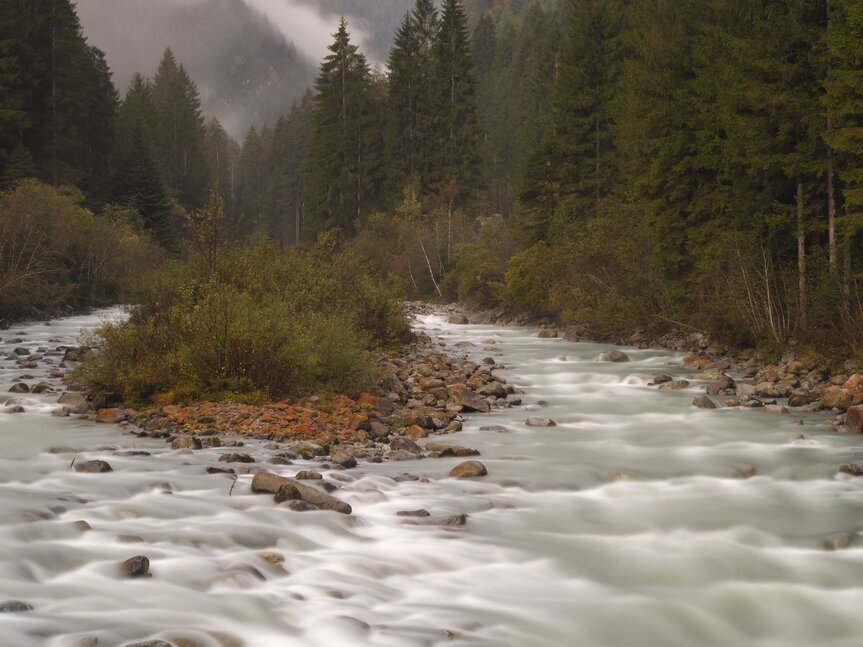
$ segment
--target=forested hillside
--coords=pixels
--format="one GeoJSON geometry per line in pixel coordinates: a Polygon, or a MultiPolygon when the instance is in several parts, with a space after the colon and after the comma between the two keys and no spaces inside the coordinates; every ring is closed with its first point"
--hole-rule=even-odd
{"type": "MultiPolygon", "coordinates": [[[[66,9],[68,42],[3,37],[3,182],[32,174],[51,184],[75,183],[93,205],[113,202],[135,208],[144,227],[168,249],[178,249],[187,233],[182,213],[202,206],[213,186],[225,204],[226,227],[236,241],[264,234],[284,244],[310,242],[331,229],[367,261],[371,271],[406,295],[458,299],[475,305],[508,307],[585,326],[596,334],[680,324],[710,331],[736,343],[861,348],[859,229],[863,204],[863,8],[852,0],[762,0],[742,4],[723,0],[475,2],[417,0],[400,19],[384,72],[375,71],[353,40],[347,20],[333,26],[333,40],[312,90],[265,127],[250,129],[238,145],[202,107],[195,81],[181,58],[166,50],[157,70],[143,70],[121,94],[111,86],[103,56],[84,42],[69,3],[43,1],[66,9]]],[[[38,3],[4,4],[4,23],[17,20],[15,34],[40,33],[38,3]]]]}

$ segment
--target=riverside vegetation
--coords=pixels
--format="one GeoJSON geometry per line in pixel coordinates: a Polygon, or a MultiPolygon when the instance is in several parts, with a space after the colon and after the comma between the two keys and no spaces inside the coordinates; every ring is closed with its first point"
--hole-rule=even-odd
{"type": "MultiPolygon", "coordinates": [[[[86,207],[103,214],[126,213],[134,236],[153,241],[177,260],[144,282],[137,294],[141,304],[125,332],[106,330],[105,354],[128,344],[91,378],[140,399],[170,391],[173,397],[206,393],[278,394],[355,381],[362,352],[396,338],[391,318],[375,324],[356,302],[378,285],[404,296],[448,300],[546,317],[608,339],[639,329],[655,338],[675,328],[702,331],[731,346],[754,346],[778,358],[788,348],[836,364],[860,354],[859,234],[863,56],[863,9],[853,0],[760,0],[746,5],[722,0],[500,3],[418,0],[400,24],[384,71],[371,67],[341,20],[312,90],[271,127],[257,124],[238,145],[215,120],[205,120],[195,82],[169,49],[152,77],[136,76],[120,101],[103,54],[87,44],[70,1],[6,2],[0,12],[2,40],[0,179],[13,197],[24,178],[35,177],[55,188],[80,186],[86,207]],[[211,191],[223,204],[222,238],[233,242],[217,272],[195,252],[196,218],[212,210],[211,191]],[[259,344],[269,335],[281,340],[269,358],[259,344]],[[336,239],[340,250],[330,260],[320,254],[336,239]],[[282,255],[262,240],[299,248],[282,255]],[[346,301],[331,296],[340,280],[346,301]],[[305,363],[309,347],[322,349],[305,363]]],[[[128,294],[118,287],[79,280],[70,272],[57,283],[46,281],[18,296],[57,288],[74,305],[128,294]]],[[[6,317],[38,313],[46,305],[22,305],[6,317]]],[[[393,312],[376,291],[371,312],[393,312]]]]}

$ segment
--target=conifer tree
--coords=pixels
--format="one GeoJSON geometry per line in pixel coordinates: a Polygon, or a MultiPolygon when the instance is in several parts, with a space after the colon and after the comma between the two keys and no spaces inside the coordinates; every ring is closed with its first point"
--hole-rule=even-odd
{"type": "Polygon", "coordinates": [[[236,161],[232,154],[231,139],[217,118],[214,117],[207,123],[204,142],[204,153],[207,165],[207,174],[211,183],[211,188],[222,200],[224,207],[228,212],[232,212],[235,199],[235,185],[236,161]]]}
{"type": "Polygon", "coordinates": [[[115,176],[112,195],[117,202],[134,207],[141,219],[141,225],[153,235],[154,239],[167,249],[174,250],[178,244],[178,236],[172,220],[172,205],[161,169],[161,161],[156,153],[153,135],[154,127],[154,109],[151,86],[147,80],[136,73],[132,80],[119,110],[114,156],[115,176]]]}
{"type": "Polygon", "coordinates": [[[479,169],[479,152],[480,138],[477,119],[473,63],[467,29],[467,20],[462,2],[458,0],[444,0],[438,33],[433,52],[434,60],[434,80],[436,115],[435,123],[438,148],[437,162],[432,174],[432,179],[438,188],[455,180],[461,188],[463,193],[469,193],[478,188],[481,179],[479,169]]]}
{"type": "Polygon", "coordinates": [[[312,238],[325,229],[335,228],[351,232],[357,222],[370,208],[379,190],[371,171],[379,167],[381,134],[375,126],[375,106],[371,90],[371,74],[365,57],[351,41],[346,22],[343,17],[329,49],[331,53],[322,62],[315,86],[316,92],[313,113],[313,129],[304,166],[303,179],[306,219],[305,235],[312,238]]]}
{"type": "Polygon", "coordinates": [[[166,49],[155,76],[153,84],[153,97],[156,113],[156,137],[164,164],[166,179],[173,195],[181,205],[188,209],[200,207],[206,199],[208,186],[207,169],[203,161],[203,148],[205,129],[198,90],[182,65],[178,64],[171,50],[166,49]]]}

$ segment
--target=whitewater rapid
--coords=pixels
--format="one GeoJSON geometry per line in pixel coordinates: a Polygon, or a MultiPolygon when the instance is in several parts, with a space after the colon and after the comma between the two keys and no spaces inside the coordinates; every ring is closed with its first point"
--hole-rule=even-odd
{"type": "MultiPolygon", "coordinates": [[[[619,364],[594,361],[607,346],[536,338],[537,329],[450,325],[437,316],[420,317],[415,325],[446,345],[472,342],[464,351],[477,361],[490,354],[507,368],[497,372],[522,391],[522,406],[466,418],[464,431],[444,440],[478,449],[490,475],[473,481],[446,478],[457,457],[365,465],[346,471],[323,471],[355,512],[350,517],[331,512],[296,512],[249,491],[250,476],[232,477],[205,472],[225,449],[171,450],[163,441],[133,436],[116,426],[51,416],[58,395],[8,394],[14,379],[29,372],[31,385],[44,379],[52,365],[20,370],[7,355],[16,347],[50,351],[119,312],[114,310],[0,331],[0,407],[9,398],[23,398],[24,414],[0,414],[0,603],[18,599],[35,607],[27,613],[0,613],[0,647],[118,646],[158,638],[180,647],[413,646],[764,647],[857,647],[863,634],[863,480],[836,475],[837,466],[863,457],[861,437],[833,432],[824,414],[782,415],[756,410],[700,410],[689,405],[704,383],[683,391],[659,391],[646,385],[654,372],[690,378],[674,352],[625,349],[633,361],[619,364]],[[455,528],[412,522],[395,512],[421,508],[431,512],[430,522],[465,512],[468,524],[455,528]],[[122,579],[117,564],[136,554],[150,558],[152,578],[122,579]],[[97,458],[108,461],[115,471],[102,474],[75,473],[70,462],[97,458]],[[538,414],[554,419],[556,428],[530,428],[523,421],[538,414]],[[396,481],[405,472],[420,480],[396,481]]],[[[252,467],[291,475],[302,468],[321,468],[314,460],[274,466],[263,444],[247,443],[246,450],[260,461],[252,467]]]]}

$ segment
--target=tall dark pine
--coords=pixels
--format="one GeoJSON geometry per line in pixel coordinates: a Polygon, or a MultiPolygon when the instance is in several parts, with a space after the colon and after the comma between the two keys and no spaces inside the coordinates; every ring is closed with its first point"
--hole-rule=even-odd
{"type": "Polygon", "coordinates": [[[153,135],[153,117],[154,109],[150,83],[139,75],[134,75],[118,115],[114,158],[115,172],[113,196],[116,201],[134,207],[140,216],[142,225],[164,248],[175,249],[178,241],[171,213],[172,209],[171,202],[161,169],[161,162],[155,150],[153,135]]]}
{"type": "Polygon", "coordinates": [[[368,212],[379,191],[372,172],[379,166],[380,150],[380,133],[376,127],[375,104],[371,90],[371,75],[365,56],[351,43],[346,21],[342,18],[327,57],[323,60],[315,85],[316,93],[313,112],[313,129],[304,166],[303,186],[306,215],[305,237],[314,237],[323,230],[333,228],[351,231],[361,217],[368,212]]]}
{"type": "Polygon", "coordinates": [[[480,182],[479,149],[480,137],[477,119],[474,72],[464,8],[460,0],[444,0],[437,40],[434,46],[434,82],[436,109],[435,133],[438,141],[438,156],[432,178],[439,187],[453,181],[457,182],[463,193],[469,194],[477,188],[480,182]]]}
{"type": "Polygon", "coordinates": [[[522,202],[530,211],[530,223],[537,238],[543,237],[555,212],[566,222],[597,216],[600,199],[609,194],[615,173],[612,128],[612,103],[618,88],[617,84],[623,52],[620,36],[623,28],[622,2],[591,0],[574,5],[567,44],[562,54],[554,98],[554,125],[532,160],[521,196],[522,202]]]}
{"type": "Polygon", "coordinates": [[[199,208],[207,198],[208,184],[207,170],[203,155],[205,129],[198,90],[182,65],[178,64],[170,49],[166,49],[155,76],[153,86],[153,97],[156,113],[156,135],[164,165],[166,179],[174,197],[184,208],[199,208]]]}
{"type": "Polygon", "coordinates": [[[390,52],[387,65],[389,69],[388,100],[388,115],[386,133],[387,170],[388,193],[393,196],[399,195],[403,187],[412,179],[418,179],[418,109],[420,94],[423,90],[422,78],[428,68],[427,62],[420,58],[420,44],[412,16],[407,14],[396,34],[393,47],[390,52]]]}
{"type": "Polygon", "coordinates": [[[32,173],[55,185],[64,183],[79,184],[95,202],[105,197],[102,179],[108,175],[113,122],[117,105],[117,98],[103,54],[88,45],[83,35],[74,6],[69,0],[5,0],[0,5],[0,177],[7,181],[32,173]]]}
{"type": "Polygon", "coordinates": [[[284,245],[299,243],[302,235],[304,214],[302,174],[302,165],[311,128],[312,97],[308,92],[299,103],[295,102],[287,116],[280,118],[274,130],[269,163],[270,173],[270,229],[273,237],[284,245]]]}
{"type": "Polygon", "coordinates": [[[232,152],[231,139],[219,121],[214,117],[207,123],[204,142],[204,151],[207,167],[207,174],[211,184],[211,189],[215,191],[222,200],[227,212],[232,212],[235,200],[236,172],[236,161],[232,152]]]}

